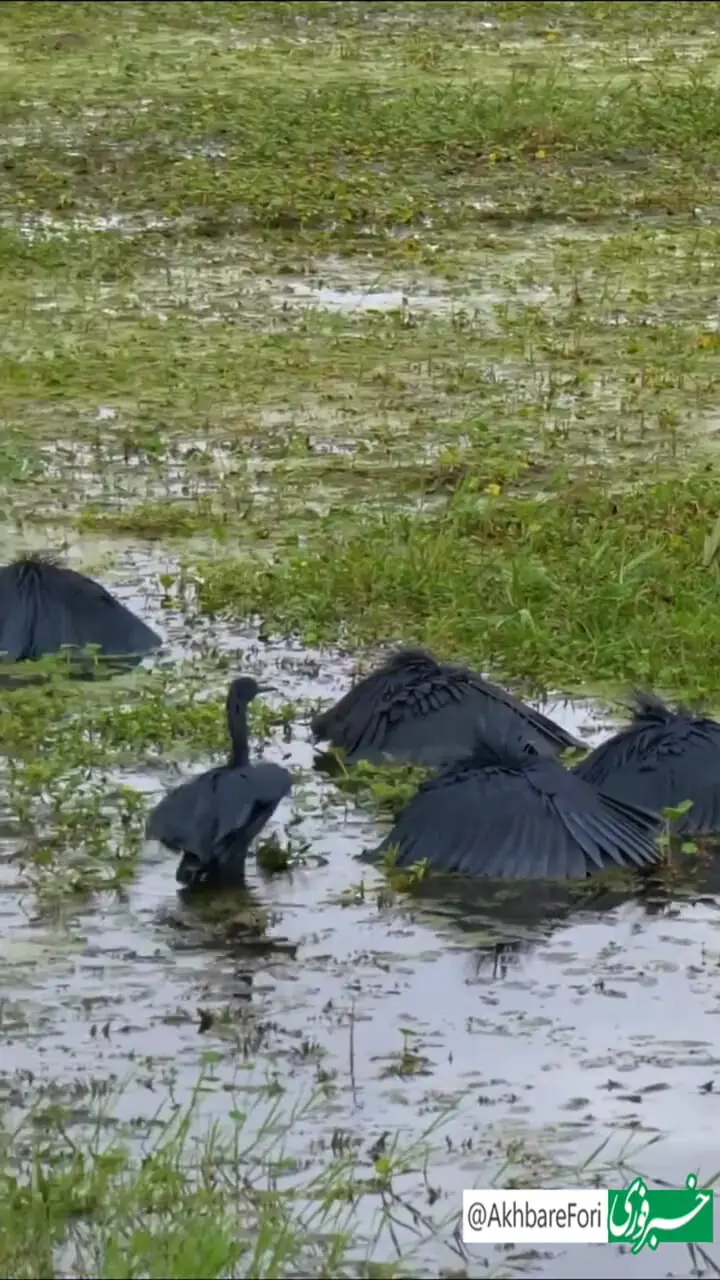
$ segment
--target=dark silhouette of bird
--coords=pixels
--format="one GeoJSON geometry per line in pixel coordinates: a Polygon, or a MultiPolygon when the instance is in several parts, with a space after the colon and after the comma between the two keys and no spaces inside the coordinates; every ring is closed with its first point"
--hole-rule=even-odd
{"type": "Polygon", "coordinates": [[[639,692],[633,697],[633,721],[587,755],[574,769],[575,776],[603,789],[604,793],[624,802],[628,801],[660,811],[666,808],[677,808],[685,801],[692,801],[692,808],[682,817],[673,821],[673,828],[679,835],[720,834],[720,724],[713,719],[682,709],[672,709],[653,693],[639,692]]]}
{"type": "Polygon", "coordinates": [[[211,769],[172,790],[150,813],[146,826],[146,838],[156,840],[182,856],[176,875],[177,882],[187,887],[206,885],[218,887],[243,884],[246,857],[251,843],[270,819],[281,801],[291,790],[292,778],[288,770],[272,762],[250,764],[247,718],[248,707],[258,693],[269,690],[270,686],[261,686],[253,678],[241,677],[231,682],[226,701],[228,726],[232,745],[228,763],[211,769]]]}
{"type": "Polygon", "coordinates": [[[470,757],[479,734],[494,740],[499,732],[520,732],[528,749],[542,756],[554,756],[563,750],[583,745],[562,727],[470,669],[459,664],[441,663],[423,649],[404,648],[396,652],[379,668],[355,684],[345,696],[327,710],[314,716],[310,725],[316,740],[327,740],[334,747],[343,749],[348,762],[367,761],[378,764],[389,759],[433,767],[470,757]]]}
{"type": "Polygon", "coordinates": [[[581,879],[611,868],[645,868],[659,861],[661,854],[654,841],[662,826],[658,813],[609,798],[565,768],[558,760],[529,755],[515,734],[511,739],[479,742],[471,760],[456,763],[424,783],[402,811],[394,827],[371,857],[375,858],[396,848],[396,866],[406,868],[426,860],[429,869],[497,879],[581,879]]]}
{"type": "Polygon", "coordinates": [[[124,659],[128,664],[140,661],[142,657],[162,644],[161,638],[97,582],[60,564],[50,555],[32,555],[0,568],[0,661],[19,662],[59,653],[65,646],[75,658],[87,645],[99,646],[101,658],[124,659]]]}

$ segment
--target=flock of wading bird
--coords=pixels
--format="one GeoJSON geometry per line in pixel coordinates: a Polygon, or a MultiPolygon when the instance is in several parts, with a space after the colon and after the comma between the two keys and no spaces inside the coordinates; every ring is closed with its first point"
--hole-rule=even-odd
{"type": "MultiPolygon", "coordinates": [[[[394,851],[394,865],[403,868],[424,862],[426,870],[503,879],[581,879],[612,868],[645,869],[664,857],[657,837],[668,827],[661,811],[691,805],[672,825],[681,837],[720,835],[720,724],[704,715],[670,708],[649,692],[635,695],[632,722],[591,752],[558,724],[464,665],[441,662],[421,649],[401,649],[356,684],[334,705],[310,719],[314,739],[326,742],[348,762],[400,763],[426,766],[434,770],[399,815],[394,826],[370,858],[394,851]],[[566,767],[558,758],[563,751],[579,749],[587,752],[577,765],[566,767]]],[[[247,714],[250,702],[265,688],[248,676],[231,682],[226,705],[231,750],[226,764],[211,769],[170,791],[150,813],[145,833],[180,856],[176,877],[183,886],[224,886],[242,883],[249,846],[293,787],[290,771],[274,763],[250,762],[247,714]]],[[[0,569],[0,651],[6,664],[35,660],[65,651],[76,673],[87,672],[88,653],[109,671],[133,665],[164,643],[159,636],[96,582],[44,556],[32,556],[0,569]]]]}

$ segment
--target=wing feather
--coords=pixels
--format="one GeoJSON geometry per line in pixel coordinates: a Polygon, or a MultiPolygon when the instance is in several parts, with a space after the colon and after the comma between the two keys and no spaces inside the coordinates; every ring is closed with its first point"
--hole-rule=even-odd
{"type": "Polygon", "coordinates": [[[468,668],[438,663],[429,655],[411,650],[410,655],[397,654],[389,663],[362,679],[330,709],[312,719],[314,737],[329,740],[333,746],[344,750],[349,761],[367,760],[376,763],[395,758],[418,764],[439,765],[469,757],[479,736],[494,740],[499,736],[520,732],[527,746],[541,755],[555,755],[559,750],[579,745],[579,741],[550,719],[468,668]]]}
{"type": "Polygon", "coordinates": [[[158,647],[161,642],[160,637],[101,585],[68,568],[45,567],[39,584],[34,647],[38,655],[58,651],[64,644],[80,649],[88,645],[98,645],[106,656],[139,655],[158,647]]]}
{"type": "Polygon", "coordinates": [[[107,656],[141,655],[161,645],[161,638],[99,584],[79,573],[42,559],[15,562],[0,569],[0,650],[16,661],[37,659],[45,655],[59,652],[64,645],[80,650],[87,645],[98,645],[107,656]]]}
{"type": "Polygon", "coordinates": [[[425,859],[433,870],[505,879],[537,878],[576,879],[610,867],[648,866],[660,859],[655,839],[659,826],[658,814],[614,803],[571,774],[555,761],[539,760],[517,769],[494,766],[449,770],[424,784],[405,808],[377,851],[381,855],[392,846],[397,848],[396,866],[406,867],[425,859]]]}
{"type": "Polygon", "coordinates": [[[261,763],[240,768],[216,767],[175,788],[163,798],[150,814],[146,827],[147,838],[157,840],[173,851],[190,854],[204,864],[222,859],[222,852],[231,849],[236,852],[240,845],[248,846],[270,818],[281,801],[290,792],[292,781],[289,771],[272,763],[261,763]]]}
{"type": "Polygon", "coordinates": [[[720,725],[710,719],[672,712],[665,708],[662,714],[655,707],[594,751],[573,770],[576,776],[594,785],[618,801],[639,805],[657,812],[690,800],[694,806],[677,824],[677,829],[686,834],[720,832],[720,725]]]}

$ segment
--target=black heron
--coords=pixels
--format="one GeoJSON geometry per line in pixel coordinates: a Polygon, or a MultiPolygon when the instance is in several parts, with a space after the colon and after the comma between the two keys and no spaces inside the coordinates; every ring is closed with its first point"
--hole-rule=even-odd
{"type": "Polygon", "coordinates": [[[89,645],[100,646],[101,657],[136,662],[163,643],[160,637],[98,583],[82,574],[63,566],[49,555],[31,555],[0,568],[0,657],[9,662],[34,661],[68,647],[75,655],[89,645]]]}
{"type": "Polygon", "coordinates": [[[479,735],[494,741],[499,733],[519,732],[528,748],[541,756],[554,756],[569,748],[578,748],[583,745],[561,726],[463,665],[439,662],[423,649],[404,648],[391,655],[383,665],[359,681],[335,705],[313,717],[311,726],[314,737],[344,751],[348,762],[367,761],[377,764],[390,759],[435,768],[470,756],[479,735]]]}
{"type": "Polygon", "coordinates": [[[513,738],[479,743],[472,759],[452,765],[425,782],[401,812],[392,830],[371,857],[376,858],[395,847],[397,866],[405,868],[426,860],[429,870],[509,880],[532,879],[578,880],[611,868],[643,869],[659,861],[661,854],[655,842],[662,823],[656,812],[608,797],[551,758],[529,755],[521,738],[513,738]]]}
{"type": "Polygon", "coordinates": [[[249,677],[239,677],[230,684],[226,702],[228,726],[232,745],[228,763],[211,769],[172,790],[150,813],[146,826],[146,838],[157,840],[171,850],[182,855],[176,874],[177,882],[187,887],[209,885],[218,887],[242,884],[248,847],[269,820],[282,800],[292,789],[292,777],[288,770],[274,763],[250,764],[247,716],[248,706],[258,694],[270,689],[249,677]]]}
{"type": "Polygon", "coordinates": [[[685,801],[692,801],[692,808],[673,822],[674,831],[684,836],[720,833],[720,724],[711,718],[682,709],[672,709],[653,693],[641,692],[634,695],[632,722],[585,757],[574,769],[575,775],[598,787],[619,801],[635,803],[660,811],[666,808],[677,808],[685,801]]]}

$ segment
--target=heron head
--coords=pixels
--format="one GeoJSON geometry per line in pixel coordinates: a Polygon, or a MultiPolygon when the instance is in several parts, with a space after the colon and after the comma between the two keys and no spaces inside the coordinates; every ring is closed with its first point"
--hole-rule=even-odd
{"type": "Polygon", "coordinates": [[[386,660],[386,668],[393,671],[413,671],[417,669],[422,670],[436,671],[438,667],[438,663],[431,653],[421,648],[411,647],[405,647],[396,650],[390,654],[386,660]]]}
{"type": "Polygon", "coordinates": [[[228,691],[228,705],[247,707],[259,693],[273,690],[272,686],[258,683],[253,677],[243,676],[233,680],[228,691]]]}

